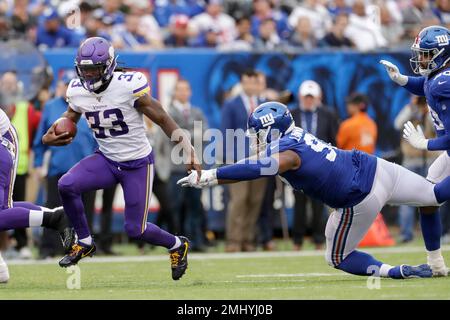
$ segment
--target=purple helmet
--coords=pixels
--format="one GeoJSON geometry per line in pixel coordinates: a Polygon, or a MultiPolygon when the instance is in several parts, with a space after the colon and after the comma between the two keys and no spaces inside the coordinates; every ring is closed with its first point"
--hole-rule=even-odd
{"type": "Polygon", "coordinates": [[[109,81],[112,77],[116,64],[116,58],[113,46],[105,39],[101,37],[92,37],[85,40],[79,47],[75,61],[75,67],[82,84],[85,89],[91,92],[98,90],[101,86],[109,81]]]}

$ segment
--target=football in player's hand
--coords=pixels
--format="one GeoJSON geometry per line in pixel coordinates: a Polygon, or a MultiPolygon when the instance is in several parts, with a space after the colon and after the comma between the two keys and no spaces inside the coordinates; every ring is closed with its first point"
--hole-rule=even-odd
{"type": "Polygon", "coordinates": [[[56,123],[55,130],[55,134],[58,135],[67,132],[69,133],[68,137],[75,137],[75,136],[77,132],[77,126],[71,119],[64,117],[58,119],[55,123],[56,123]]]}

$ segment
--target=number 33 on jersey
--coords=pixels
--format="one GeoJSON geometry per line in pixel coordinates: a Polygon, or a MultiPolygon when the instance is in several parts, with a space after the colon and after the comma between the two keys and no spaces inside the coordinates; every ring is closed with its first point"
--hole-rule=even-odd
{"type": "Polygon", "coordinates": [[[84,114],[88,122],[99,145],[99,149],[105,156],[114,161],[121,162],[142,158],[148,155],[151,151],[151,147],[147,140],[142,138],[145,134],[145,128],[143,120],[143,114],[135,109],[134,103],[140,97],[151,92],[147,79],[144,74],[137,72],[114,72],[112,80],[107,89],[98,94],[94,94],[83,88],[79,79],[72,79],[67,90],[67,99],[70,108],[79,113],[84,114]]]}

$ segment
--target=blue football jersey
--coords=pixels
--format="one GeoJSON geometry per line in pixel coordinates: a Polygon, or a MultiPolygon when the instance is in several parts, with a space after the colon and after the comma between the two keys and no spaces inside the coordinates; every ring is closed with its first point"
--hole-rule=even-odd
{"type": "Polygon", "coordinates": [[[446,70],[438,73],[430,78],[425,78],[424,85],[424,91],[430,111],[431,116],[438,136],[441,136],[445,134],[450,134],[450,116],[448,108],[450,108],[450,70],[446,70]]]}
{"type": "Polygon", "coordinates": [[[297,126],[291,133],[268,145],[266,152],[268,156],[275,153],[291,150],[297,153],[301,159],[300,169],[288,171],[280,175],[287,182],[296,190],[302,190],[305,194],[321,201],[333,208],[345,208],[354,206],[363,200],[371,190],[376,170],[377,158],[357,150],[345,151],[332,146],[324,142],[297,126]]]}

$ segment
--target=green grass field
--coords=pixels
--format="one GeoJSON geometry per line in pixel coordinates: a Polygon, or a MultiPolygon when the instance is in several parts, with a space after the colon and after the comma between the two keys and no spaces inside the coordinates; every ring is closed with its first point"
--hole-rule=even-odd
{"type": "MultiPolygon", "coordinates": [[[[226,254],[222,253],[190,254],[189,270],[179,282],[171,280],[168,256],[159,251],[150,255],[129,257],[123,256],[110,258],[100,257],[88,258],[80,263],[80,289],[69,290],[66,286],[69,277],[73,275],[58,266],[56,261],[33,262],[12,262],[9,267],[11,279],[8,284],[0,285],[0,299],[229,299],[370,299],[450,299],[450,277],[442,278],[398,280],[380,279],[380,289],[367,289],[368,278],[348,275],[329,267],[323,259],[323,252],[313,251],[292,252],[284,251],[272,253],[260,252],[246,254],[226,254]]],[[[368,250],[378,258],[390,264],[419,264],[425,262],[425,254],[421,246],[404,246],[406,247],[383,248],[368,250]]],[[[444,253],[446,260],[450,262],[450,247],[446,246],[444,253]]]]}

